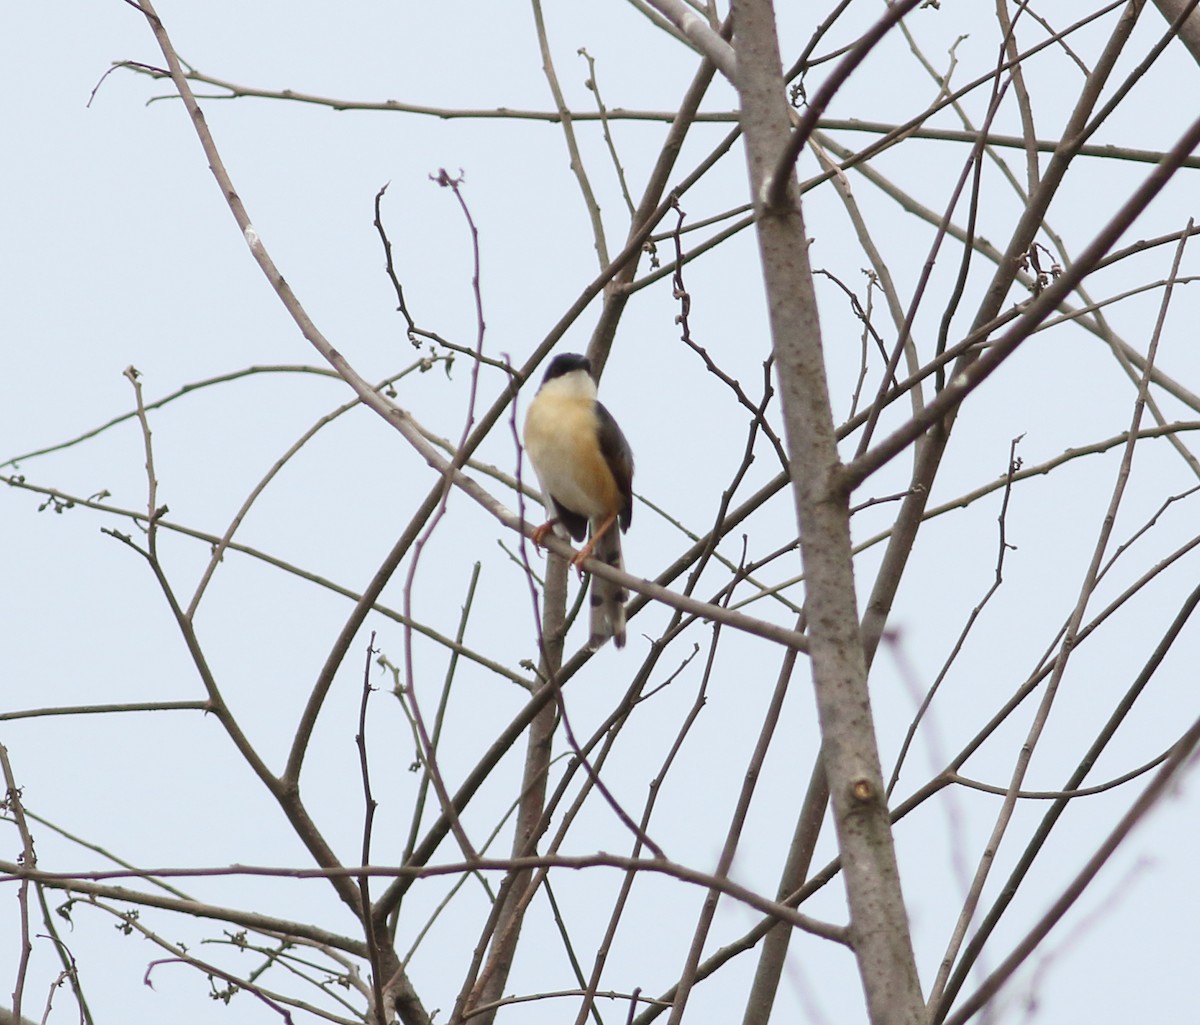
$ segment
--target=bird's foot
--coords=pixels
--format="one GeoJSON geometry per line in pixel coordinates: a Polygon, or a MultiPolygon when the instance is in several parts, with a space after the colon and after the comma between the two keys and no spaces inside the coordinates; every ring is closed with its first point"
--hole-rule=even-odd
{"type": "Polygon", "coordinates": [[[555,519],[551,519],[534,529],[531,538],[535,546],[539,549],[543,548],[546,535],[550,533],[558,521],[555,519]]]}
{"type": "Polygon", "coordinates": [[[593,537],[578,551],[573,555],[570,561],[570,566],[576,570],[582,580],[584,574],[583,563],[592,556],[596,538],[593,537]]]}

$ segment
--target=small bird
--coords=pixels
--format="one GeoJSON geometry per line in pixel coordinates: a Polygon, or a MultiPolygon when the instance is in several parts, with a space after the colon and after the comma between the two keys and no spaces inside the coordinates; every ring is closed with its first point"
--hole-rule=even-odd
{"type": "MultiPolygon", "coordinates": [[[[619,532],[629,529],[632,513],[633,454],[627,440],[609,411],[599,402],[590,360],[582,355],[570,353],[557,355],[550,363],[540,387],[528,409],[524,427],[524,446],[539,480],[550,519],[534,531],[533,540],[540,547],[547,533],[560,523],[576,541],[582,541],[590,524],[592,536],[570,562],[582,573],[581,564],[592,555],[613,568],[624,569],[619,532]]],[[[595,651],[610,635],[618,648],[625,646],[625,605],[629,593],[618,585],[594,575],[591,586],[591,633],[588,648],[595,651]]]]}

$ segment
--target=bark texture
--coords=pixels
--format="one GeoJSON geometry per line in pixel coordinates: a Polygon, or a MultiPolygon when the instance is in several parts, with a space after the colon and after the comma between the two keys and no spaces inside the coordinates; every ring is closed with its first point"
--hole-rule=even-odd
{"type": "Polygon", "coordinates": [[[789,120],[772,3],[767,0],[740,0],[734,4],[734,33],[742,121],[768,306],[805,575],[811,664],[823,740],[823,752],[850,908],[852,936],[871,1021],[875,1025],[917,1025],[925,1017],[885,801],[866,680],[866,666],[858,621],[850,543],[848,496],[840,481],[840,465],[828,392],[815,295],[798,192],[792,175],[784,204],[766,208],[767,178],[788,141],[789,120]]]}

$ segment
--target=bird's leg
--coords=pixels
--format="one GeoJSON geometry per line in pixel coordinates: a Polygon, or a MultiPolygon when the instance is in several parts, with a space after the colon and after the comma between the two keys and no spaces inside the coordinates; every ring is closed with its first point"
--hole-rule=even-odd
{"type": "Polygon", "coordinates": [[[582,563],[591,556],[594,548],[599,539],[614,525],[618,514],[614,512],[605,518],[597,529],[595,529],[587,542],[572,558],[570,564],[582,575],[582,563]]]}
{"type": "Polygon", "coordinates": [[[539,549],[544,548],[544,540],[547,534],[551,532],[553,528],[559,521],[559,517],[553,517],[541,525],[535,528],[532,534],[531,538],[535,546],[539,549]]]}

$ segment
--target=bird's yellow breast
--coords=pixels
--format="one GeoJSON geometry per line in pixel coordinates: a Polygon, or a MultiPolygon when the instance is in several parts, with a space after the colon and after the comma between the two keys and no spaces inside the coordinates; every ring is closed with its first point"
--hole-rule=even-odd
{"type": "Polygon", "coordinates": [[[620,511],[622,501],[617,484],[599,446],[599,426],[594,399],[577,395],[559,393],[556,389],[543,387],[529,407],[524,428],[524,446],[543,487],[561,506],[597,521],[620,511]]]}

